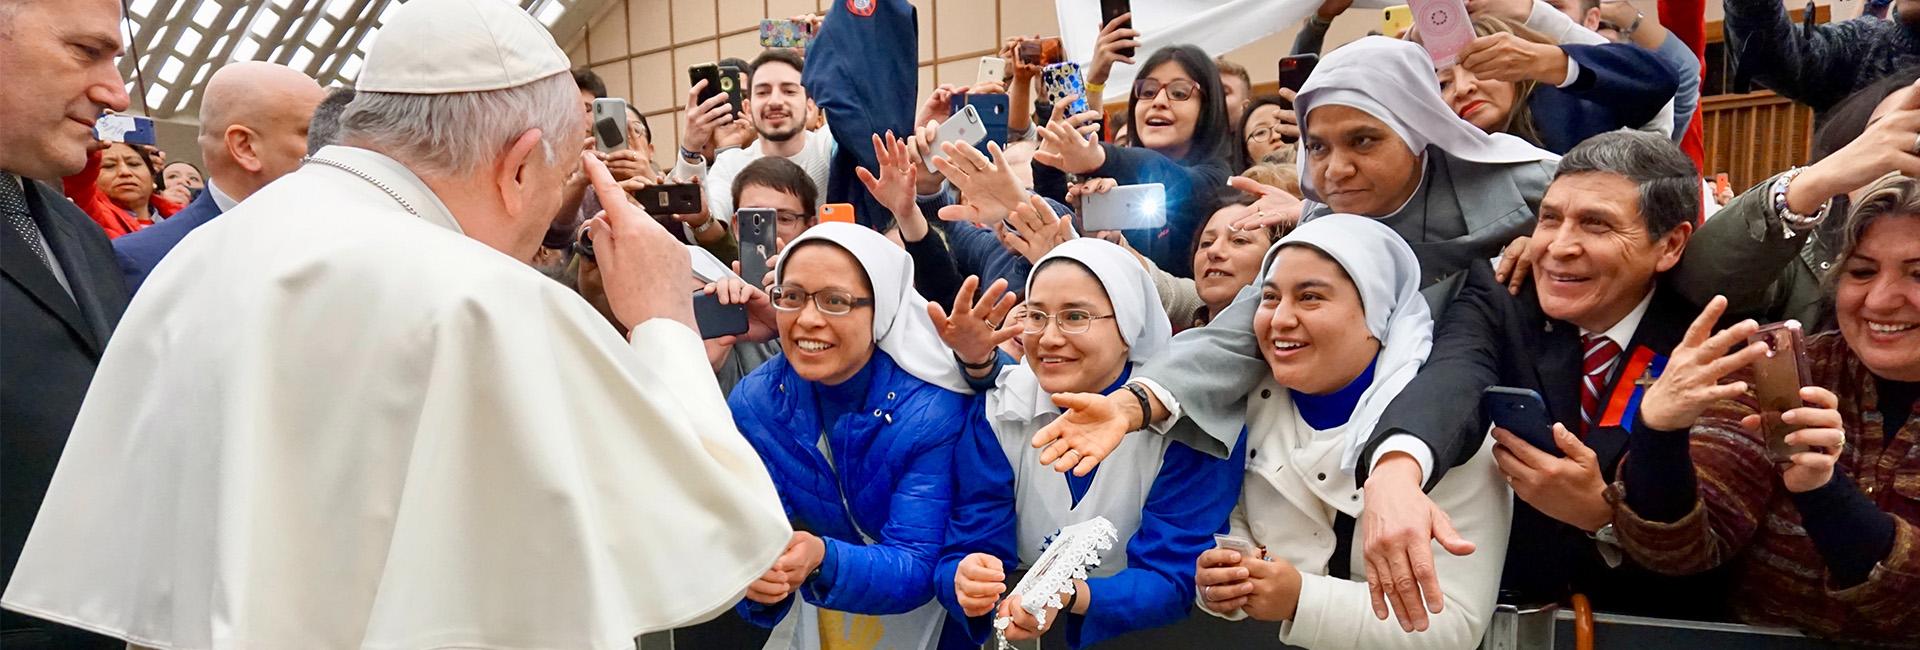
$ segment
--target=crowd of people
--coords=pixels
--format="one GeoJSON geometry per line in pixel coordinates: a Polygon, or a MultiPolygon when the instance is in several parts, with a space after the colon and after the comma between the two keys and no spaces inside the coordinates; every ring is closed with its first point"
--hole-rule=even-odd
{"type": "Polygon", "coordinates": [[[693,83],[671,167],[656,165],[654,123],[629,104],[621,148],[591,128],[606,84],[572,66],[543,26],[504,0],[414,0],[392,11],[353,88],[327,89],[282,64],[237,61],[218,68],[201,92],[197,166],[148,145],[96,140],[92,120],[130,107],[116,59],[121,7],[111,0],[0,4],[0,217],[0,403],[6,647],[630,647],[638,634],[675,629],[687,647],[978,648],[998,640],[1090,648],[1171,627],[1252,619],[1278,625],[1276,642],[1299,648],[1475,648],[1496,606],[1588,601],[1596,611],[1789,628],[1851,645],[1920,645],[1920,245],[1920,3],[1801,30],[1775,0],[1726,0],[1729,56],[1757,82],[1819,111],[1813,159],[1718,200],[1679,141],[1700,119],[1701,49],[1625,0],[1473,0],[1473,40],[1441,68],[1416,31],[1325,46],[1327,28],[1352,2],[1328,0],[1305,20],[1293,51],[1321,56],[1300,87],[1259,94],[1241,63],[1186,43],[1150,48],[1127,14],[1102,24],[1083,74],[1088,111],[1047,99],[1023,36],[1004,43],[1004,77],[918,89],[915,9],[905,0],[850,1],[808,17],[809,44],[716,63],[740,83],[743,102],[693,83]],[[1050,594],[1015,590],[1056,567],[1048,548],[1098,518],[1113,526],[1112,547],[1050,594]],[[1143,184],[1160,186],[1150,226],[1100,231],[1086,207],[1143,184]],[[941,125],[972,99],[996,96],[1012,109],[991,142],[941,141],[941,125]],[[663,186],[699,192],[684,214],[644,208],[637,197],[663,186]],[[1119,65],[1138,72],[1112,114],[1100,102],[1119,65]]]}

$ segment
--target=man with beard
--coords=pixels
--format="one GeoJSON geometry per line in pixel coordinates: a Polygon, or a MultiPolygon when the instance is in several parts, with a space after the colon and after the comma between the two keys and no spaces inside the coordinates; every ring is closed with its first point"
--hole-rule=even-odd
{"type": "Polygon", "coordinates": [[[1780,0],[1726,0],[1725,32],[1730,50],[1738,57],[1736,65],[1759,83],[1784,96],[1812,107],[1823,122],[1827,110],[1849,95],[1900,68],[1920,63],[1920,0],[1895,0],[1895,20],[1864,16],[1823,25],[1795,26],[1780,0]]]}
{"type": "Polygon", "coordinates": [[[835,144],[829,128],[807,131],[809,95],[802,85],[803,60],[797,51],[771,48],[760,55],[750,64],[747,101],[742,104],[758,136],[755,145],[719,152],[711,163],[701,153],[720,126],[734,121],[724,92],[700,103],[698,91],[690,89],[679,159],[670,176],[681,183],[702,176],[706,188],[720,188],[706,192],[709,214],[721,222],[706,227],[725,227],[732,222],[733,205],[727,190],[741,169],[766,155],[787,158],[804,169],[817,187],[826,187],[835,144]]]}

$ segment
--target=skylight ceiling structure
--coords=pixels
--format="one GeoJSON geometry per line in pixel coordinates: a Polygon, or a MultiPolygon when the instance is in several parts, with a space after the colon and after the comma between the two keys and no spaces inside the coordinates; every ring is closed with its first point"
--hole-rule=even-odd
{"type": "MultiPolygon", "coordinates": [[[[194,118],[198,112],[197,93],[215,70],[229,61],[262,60],[284,64],[308,74],[324,86],[350,86],[361,67],[365,51],[377,37],[383,15],[406,0],[125,0],[127,50],[119,65],[133,104],[130,110],[157,118],[194,118]]],[[[607,0],[513,0],[559,35],[574,32],[607,0]]]]}

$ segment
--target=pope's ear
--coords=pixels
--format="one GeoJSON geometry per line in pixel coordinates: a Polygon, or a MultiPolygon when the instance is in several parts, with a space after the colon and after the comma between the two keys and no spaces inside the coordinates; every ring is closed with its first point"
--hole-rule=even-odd
{"type": "Polygon", "coordinates": [[[518,201],[514,199],[533,189],[531,185],[541,182],[532,176],[532,165],[537,161],[536,156],[540,155],[542,150],[541,143],[542,132],[538,129],[530,129],[514,140],[496,166],[496,183],[510,209],[517,209],[518,201]]]}

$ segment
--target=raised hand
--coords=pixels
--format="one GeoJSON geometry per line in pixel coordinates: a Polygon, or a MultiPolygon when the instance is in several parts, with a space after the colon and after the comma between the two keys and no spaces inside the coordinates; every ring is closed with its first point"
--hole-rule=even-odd
{"type": "Polygon", "coordinates": [[[1422,491],[1418,462],[1406,454],[1389,454],[1377,464],[1366,482],[1362,519],[1365,536],[1363,548],[1367,569],[1367,580],[1375,616],[1383,621],[1389,617],[1389,607],[1405,632],[1427,629],[1427,613],[1439,614],[1444,608],[1444,600],[1430,547],[1434,540],[1453,555],[1466,555],[1475,551],[1475,545],[1461,537],[1451,524],[1450,518],[1422,491]]]}
{"type": "Polygon", "coordinates": [[[622,325],[629,330],[653,318],[671,318],[696,331],[691,302],[684,280],[691,275],[691,262],[683,246],[657,222],[629,200],[600,159],[590,153],[582,153],[581,158],[590,182],[605,209],[588,223],[611,309],[622,325]]]}
{"type": "Polygon", "coordinates": [[[984,364],[992,359],[995,351],[1000,344],[1020,334],[1023,325],[1005,320],[1019,299],[1008,291],[1008,282],[1003,279],[996,280],[976,301],[974,295],[980,284],[979,276],[969,276],[962,284],[954,299],[955,311],[951,316],[937,303],[929,302],[928,312],[936,331],[947,345],[964,362],[970,365],[984,364]]]}
{"type": "Polygon", "coordinates": [[[698,97],[706,88],[708,80],[702,79],[688,90],[681,147],[688,151],[701,152],[712,144],[715,130],[734,121],[728,97],[724,92],[707,99],[703,104],[698,97]]]}
{"type": "Polygon", "coordinates": [[[1067,173],[1084,175],[1094,173],[1103,166],[1106,160],[1106,152],[1101,142],[1087,137],[1099,127],[1096,123],[1102,116],[1096,111],[1089,111],[1067,117],[1064,113],[1075,97],[1070,96],[1055,104],[1053,115],[1046,126],[1037,129],[1042,143],[1033,160],[1067,173]]]}
{"type": "Polygon", "coordinates": [[[1566,83],[1567,55],[1559,47],[1527,40],[1511,33],[1501,32],[1475,38],[1459,53],[1459,65],[1478,78],[1509,82],[1533,81],[1555,85],[1566,83]]]}
{"type": "Polygon", "coordinates": [[[1066,412],[1039,430],[1031,440],[1033,447],[1041,449],[1040,461],[1061,472],[1073,471],[1076,476],[1085,476],[1115,449],[1123,439],[1143,418],[1137,414],[1139,408],[1134,397],[1124,391],[1106,396],[1088,393],[1061,393],[1053,395],[1052,402],[1066,412]]]}
{"type": "Polygon", "coordinates": [[[958,564],[954,584],[956,599],[965,615],[970,617],[981,616],[993,611],[999,596],[1007,590],[1005,570],[1000,558],[984,553],[974,553],[967,556],[958,564]]]}
{"type": "Polygon", "coordinates": [[[1030,194],[1015,175],[997,143],[989,143],[990,160],[971,146],[953,142],[939,144],[946,157],[933,159],[933,164],[961,193],[961,204],[944,208],[938,213],[942,220],[981,223],[994,223],[1003,220],[1014,207],[1025,201],[1030,194]]]}
{"type": "Polygon", "coordinates": [[[1032,264],[1036,264],[1056,247],[1076,237],[1069,220],[1056,216],[1044,198],[1035,195],[1013,209],[1007,221],[1011,234],[1004,229],[1001,233],[1002,241],[1032,264]]]}
{"type": "Polygon", "coordinates": [[[1241,219],[1234,224],[1234,229],[1246,231],[1277,227],[1291,227],[1298,224],[1302,216],[1303,204],[1300,199],[1280,188],[1260,183],[1244,176],[1234,176],[1227,181],[1229,186],[1257,197],[1250,215],[1241,219]]]}
{"type": "Polygon", "coordinates": [[[1140,32],[1127,26],[1131,20],[1131,12],[1116,17],[1103,26],[1096,41],[1094,56],[1087,68],[1085,82],[1094,85],[1104,85],[1110,76],[1112,66],[1118,63],[1135,64],[1133,57],[1121,55],[1121,51],[1139,47],[1140,32]]]}
{"type": "MultiPolygon", "coordinates": [[[[880,174],[877,178],[874,173],[863,167],[856,167],[856,174],[878,203],[886,207],[894,214],[897,222],[903,215],[918,216],[919,212],[916,196],[916,177],[918,170],[911,160],[908,143],[888,131],[884,140],[878,133],[871,136],[880,174]]],[[[917,241],[924,236],[924,223],[918,237],[912,237],[909,241],[917,241]]]]}
{"type": "MultiPolygon", "coordinates": [[[[1914,147],[1920,140],[1920,82],[1916,82],[1906,96],[1896,107],[1872,121],[1861,135],[1833,154],[1808,167],[1789,184],[1786,198],[1789,209],[1800,214],[1811,214],[1830,198],[1847,193],[1871,183],[1891,170],[1910,176],[1920,176],[1920,151],[1914,147]]],[[[1764,184],[1758,191],[1771,191],[1764,184]]]]}
{"type": "Polygon", "coordinates": [[[1726,298],[1717,295],[1689,327],[1681,343],[1675,347],[1663,372],[1646,391],[1639,410],[1640,419],[1655,430],[1683,431],[1691,428],[1703,411],[1715,401],[1734,398],[1746,392],[1749,386],[1743,381],[1719,383],[1723,378],[1765,356],[1769,348],[1764,342],[1752,342],[1730,356],[1725,352],[1746,341],[1759,327],[1753,320],[1745,320],[1717,333],[1709,334],[1726,308],[1726,298]]]}

